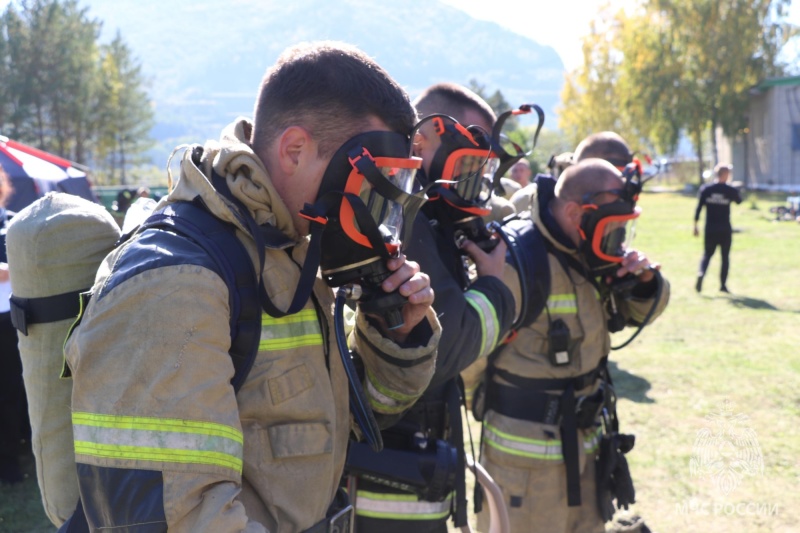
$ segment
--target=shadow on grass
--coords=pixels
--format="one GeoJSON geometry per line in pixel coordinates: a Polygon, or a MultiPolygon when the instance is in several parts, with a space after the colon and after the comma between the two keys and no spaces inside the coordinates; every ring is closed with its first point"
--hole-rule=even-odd
{"type": "Polygon", "coordinates": [[[728,299],[731,304],[735,307],[762,310],[780,311],[777,307],[764,300],[749,297],[741,295],[736,295],[732,294],[728,299]]]}
{"type": "Polygon", "coordinates": [[[614,386],[614,389],[618,398],[625,398],[638,403],[655,403],[655,400],[647,396],[647,392],[651,389],[651,385],[649,381],[641,377],[619,368],[615,361],[609,361],[608,366],[614,386]]]}

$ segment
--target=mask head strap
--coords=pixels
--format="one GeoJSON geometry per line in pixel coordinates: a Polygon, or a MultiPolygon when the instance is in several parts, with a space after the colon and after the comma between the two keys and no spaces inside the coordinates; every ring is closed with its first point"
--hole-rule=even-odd
{"type": "Polygon", "coordinates": [[[535,104],[523,104],[519,108],[506,111],[498,116],[493,129],[491,138],[493,154],[499,159],[500,163],[494,174],[492,182],[492,190],[497,190],[500,185],[500,178],[505,175],[512,166],[522,159],[530,155],[538,142],[538,137],[544,123],[545,115],[541,107],[535,104]],[[537,127],[534,134],[532,145],[530,150],[526,151],[516,143],[512,141],[502,133],[505,123],[509,117],[529,114],[535,111],[538,117],[537,127]],[[509,146],[515,150],[513,154],[509,153],[504,147],[504,145],[509,146]]]}

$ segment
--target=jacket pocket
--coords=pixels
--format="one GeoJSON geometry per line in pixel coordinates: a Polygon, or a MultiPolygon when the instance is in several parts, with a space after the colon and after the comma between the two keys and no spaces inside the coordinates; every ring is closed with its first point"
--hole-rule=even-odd
{"type": "Polygon", "coordinates": [[[305,364],[301,364],[290,369],[281,375],[268,380],[268,386],[270,395],[273,405],[278,405],[286,401],[311,388],[314,383],[308,369],[305,364]]]}
{"type": "Polygon", "coordinates": [[[315,422],[297,423],[276,425],[268,428],[270,444],[274,458],[279,459],[332,453],[332,436],[331,431],[327,424],[315,422]]]}

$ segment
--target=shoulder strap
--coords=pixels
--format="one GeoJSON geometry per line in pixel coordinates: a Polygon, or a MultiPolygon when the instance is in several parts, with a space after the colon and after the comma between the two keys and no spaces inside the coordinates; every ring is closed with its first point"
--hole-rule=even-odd
{"type": "Polygon", "coordinates": [[[508,221],[501,229],[500,233],[508,246],[510,261],[517,270],[520,280],[520,285],[522,296],[522,302],[520,314],[512,326],[512,332],[520,328],[532,324],[544,309],[551,290],[551,279],[548,256],[548,249],[546,240],[530,218],[516,218],[508,221]]]}
{"type": "Polygon", "coordinates": [[[251,260],[243,245],[235,235],[235,227],[218,219],[209,213],[198,196],[193,202],[179,202],[171,205],[147,218],[141,229],[166,229],[190,239],[204,249],[216,264],[220,275],[228,286],[229,292],[231,345],[229,351],[235,372],[231,383],[236,391],[242,386],[253,364],[259,347],[261,328],[261,310],[257,277],[251,260]]]}

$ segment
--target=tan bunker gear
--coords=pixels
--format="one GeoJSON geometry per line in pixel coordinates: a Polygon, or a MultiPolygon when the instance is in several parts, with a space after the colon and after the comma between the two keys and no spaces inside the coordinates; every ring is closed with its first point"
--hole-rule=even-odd
{"type": "MultiPolygon", "coordinates": [[[[152,521],[172,531],[248,531],[301,532],[324,519],[340,483],[348,440],[353,425],[348,406],[348,384],[332,333],[333,291],[317,277],[312,296],[300,312],[279,319],[263,314],[259,351],[249,375],[236,395],[230,383],[234,371],[228,352],[230,344],[228,289],[198,249],[170,238],[143,232],[107,257],[97,276],[92,300],[66,346],[67,361],[73,375],[73,425],[82,499],[86,514],[95,527],[123,527],[152,521]]],[[[186,151],[177,187],[162,204],[200,198],[215,216],[234,225],[256,266],[258,262],[254,243],[223,198],[210,185],[211,170],[224,177],[233,195],[245,205],[258,224],[270,223],[291,239],[291,247],[267,250],[262,277],[269,297],[281,309],[287,308],[296,288],[309,242],[296,234],[289,211],[276,192],[262,164],[246,143],[250,125],[241,119],[224,130],[220,142],[207,142],[199,164],[186,151]]],[[[378,420],[406,410],[424,390],[433,371],[440,329],[433,312],[410,335],[407,347],[401,347],[381,335],[364,316],[358,315],[351,342],[365,366],[364,389],[378,420]]]]}
{"type": "MultiPolygon", "coordinates": [[[[602,373],[611,347],[605,297],[587,277],[577,251],[565,243],[566,236],[556,237],[552,229],[556,224],[551,214],[547,225],[540,210],[547,209],[547,198],[540,202],[536,185],[529,185],[525,190],[533,192],[531,217],[547,243],[550,286],[544,309],[531,324],[520,326],[516,338],[490,357],[484,402],[482,464],[502,489],[513,532],[544,531],[555,533],[602,532],[605,524],[598,511],[595,483],[595,462],[602,433],[598,408],[604,397],[602,373]],[[574,390],[574,397],[568,401],[577,415],[577,442],[565,442],[564,392],[574,390]],[[551,353],[552,325],[560,319],[567,326],[566,348],[556,360],[551,353]],[[579,481],[579,490],[572,497],[579,505],[568,506],[569,468],[574,468],[575,481],[579,481]],[[571,466],[568,449],[573,450],[571,466]]],[[[630,324],[642,322],[654,304],[654,296],[638,297],[620,302],[621,311],[630,324]]],[[[661,294],[650,320],[660,316],[669,298],[669,285],[664,279],[661,294]]],[[[520,291],[517,275],[509,267],[507,283],[516,297],[520,291]]],[[[478,518],[483,531],[488,525],[488,517],[484,511],[478,518]]],[[[480,368],[472,368],[463,376],[473,379],[480,368]]],[[[550,183],[547,197],[553,197],[550,183]]]]}

